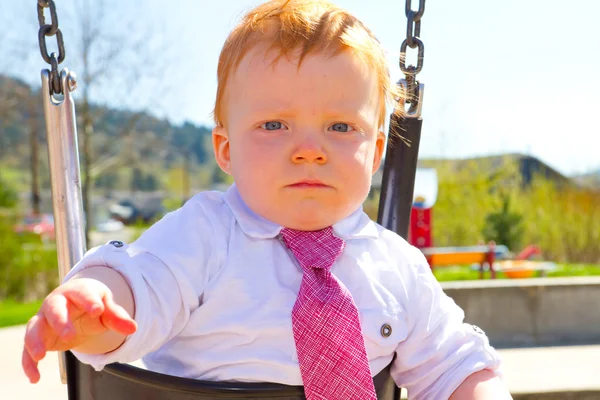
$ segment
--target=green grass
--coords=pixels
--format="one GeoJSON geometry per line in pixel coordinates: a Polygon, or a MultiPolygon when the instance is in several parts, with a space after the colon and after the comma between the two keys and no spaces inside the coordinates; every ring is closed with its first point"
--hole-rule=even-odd
{"type": "Polygon", "coordinates": [[[547,276],[552,277],[575,276],[600,276],[600,265],[584,264],[559,264],[557,270],[548,273],[547,276]]]}
{"type": "Polygon", "coordinates": [[[40,307],[42,302],[41,300],[35,302],[24,304],[8,300],[0,301],[0,328],[10,326],[24,324],[34,315],[36,314],[40,307]]]}
{"type": "MultiPolygon", "coordinates": [[[[584,264],[557,264],[556,270],[547,272],[546,277],[588,276],[600,276],[600,265],[584,264]]],[[[476,280],[479,279],[479,271],[475,270],[472,270],[470,266],[453,266],[451,267],[441,267],[434,269],[434,274],[438,281],[476,280]]],[[[497,272],[497,279],[509,279],[506,275],[501,272],[497,272]]],[[[489,279],[490,273],[485,271],[484,276],[485,279],[489,279]]]]}

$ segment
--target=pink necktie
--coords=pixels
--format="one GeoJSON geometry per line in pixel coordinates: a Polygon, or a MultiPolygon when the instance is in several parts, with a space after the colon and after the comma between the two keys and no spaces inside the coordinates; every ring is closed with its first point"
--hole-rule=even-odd
{"type": "Polygon", "coordinates": [[[307,399],[342,400],[356,399],[363,400],[377,399],[368,361],[357,308],[348,290],[330,271],[331,266],[342,252],[345,245],[344,241],[334,236],[332,227],[318,231],[300,231],[284,228],[281,233],[285,243],[298,260],[304,272],[298,297],[292,312],[293,331],[305,393],[307,399]]]}

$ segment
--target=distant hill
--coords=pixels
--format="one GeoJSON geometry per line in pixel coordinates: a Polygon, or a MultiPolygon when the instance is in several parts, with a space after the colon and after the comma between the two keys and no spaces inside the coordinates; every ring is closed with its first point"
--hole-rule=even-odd
{"type": "MultiPolygon", "coordinates": [[[[536,175],[540,175],[559,184],[566,185],[579,185],[580,182],[564,175],[546,164],[542,161],[534,157],[520,154],[507,154],[503,155],[487,156],[458,159],[431,159],[425,158],[418,161],[418,168],[433,168],[437,170],[439,178],[444,180],[444,176],[470,168],[474,168],[478,172],[485,172],[485,174],[476,174],[473,179],[487,176],[489,177],[497,173],[501,170],[509,168],[516,168],[520,175],[521,182],[523,186],[528,186],[536,175]]],[[[374,178],[374,187],[380,187],[383,172],[379,171],[374,178]]]]}
{"type": "MultiPolygon", "coordinates": [[[[205,167],[210,171],[210,179],[219,179],[212,156],[211,139],[211,128],[186,122],[180,125],[171,124],[168,120],[156,118],[148,113],[113,109],[93,104],[91,110],[97,121],[94,125],[92,142],[95,164],[91,170],[97,174],[96,187],[112,186],[118,180],[117,189],[128,189],[132,180],[139,179],[137,190],[155,190],[170,169],[180,168],[185,164],[190,171],[196,171],[205,167]],[[115,178],[115,174],[122,174],[127,169],[127,177],[115,178]]],[[[41,97],[38,90],[17,79],[0,75],[0,171],[16,171],[17,178],[29,176],[30,160],[30,131],[36,131],[39,145],[39,156],[40,184],[43,189],[49,189],[45,124],[41,97]]],[[[81,104],[76,104],[80,142],[82,129],[81,125],[82,109],[81,104]]]]}
{"type": "Polygon", "coordinates": [[[568,184],[573,183],[570,178],[564,175],[537,158],[532,156],[514,153],[516,154],[507,154],[459,159],[424,159],[419,161],[420,166],[432,168],[444,168],[452,170],[460,170],[472,164],[476,164],[479,171],[486,171],[490,174],[494,173],[498,170],[507,168],[516,167],[520,173],[523,185],[528,186],[536,175],[540,175],[557,183],[562,184],[568,184]]]}

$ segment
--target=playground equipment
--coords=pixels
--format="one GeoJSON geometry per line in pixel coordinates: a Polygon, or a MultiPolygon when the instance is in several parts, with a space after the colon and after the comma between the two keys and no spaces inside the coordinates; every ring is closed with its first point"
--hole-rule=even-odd
{"type": "Polygon", "coordinates": [[[541,255],[541,251],[539,247],[534,245],[529,245],[516,255],[513,260],[506,260],[496,263],[496,269],[504,273],[508,277],[512,279],[527,278],[533,277],[537,274],[543,276],[549,271],[556,269],[556,265],[552,262],[535,261],[531,258],[541,255]]]}
{"type": "Polygon", "coordinates": [[[436,202],[438,191],[438,179],[436,170],[432,168],[418,168],[415,175],[413,202],[410,218],[409,242],[420,249],[432,247],[432,209],[436,202]]]}
{"type": "MultiPolygon", "coordinates": [[[[71,93],[77,86],[75,75],[69,72],[66,68],[59,72],[58,65],[66,58],[62,34],[59,28],[54,0],[37,0],[37,8],[40,27],[38,37],[42,57],[52,67],[42,71],[42,91],[47,132],[54,215],[56,222],[56,232],[59,267],[59,275],[62,280],[68,271],[84,254],[83,218],[74,102],[71,93]],[[55,35],[60,53],[48,55],[45,39],[55,35]],[[44,13],[46,9],[50,10],[51,22],[46,24],[44,13]]],[[[173,400],[189,400],[225,398],[241,398],[304,399],[303,388],[269,383],[210,382],[169,376],[140,369],[130,365],[115,364],[107,366],[100,372],[96,372],[89,366],[79,363],[70,353],[64,353],[61,363],[61,379],[68,384],[68,395],[70,400],[168,399],[173,400]]],[[[420,21],[424,13],[425,0],[419,0],[418,12],[411,9],[411,0],[407,0],[405,10],[408,21],[407,36],[401,46],[400,67],[406,77],[398,83],[407,94],[406,102],[409,106],[403,119],[393,114],[391,118],[378,219],[382,225],[406,238],[413,199],[413,190],[422,124],[421,113],[424,86],[415,80],[423,65],[424,46],[420,38],[420,21]],[[418,50],[417,66],[405,64],[407,47],[418,50]]],[[[390,377],[389,366],[374,378],[378,399],[400,399],[400,391],[390,377]]]]}
{"type": "Polygon", "coordinates": [[[504,257],[509,254],[509,249],[503,245],[499,245],[492,242],[487,245],[456,247],[434,247],[421,249],[429,262],[431,268],[446,266],[475,264],[479,264],[480,279],[483,279],[486,264],[489,268],[491,279],[496,279],[496,271],[495,264],[497,259],[504,257]]]}
{"type": "Polygon", "coordinates": [[[496,278],[496,272],[494,268],[494,263],[496,259],[506,256],[510,252],[506,246],[494,244],[462,247],[433,247],[433,208],[436,202],[438,193],[438,179],[436,170],[432,168],[418,168],[415,175],[413,205],[410,217],[409,242],[422,251],[428,261],[431,268],[455,265],[480,264],[480,277],[483,278],[484,265],[489,265],[492,279],[496,278]]]}

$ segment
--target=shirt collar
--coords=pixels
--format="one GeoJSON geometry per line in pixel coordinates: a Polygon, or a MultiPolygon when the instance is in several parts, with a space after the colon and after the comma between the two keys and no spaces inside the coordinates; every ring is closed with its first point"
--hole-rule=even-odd
{"type": "MultiPolygon", "coordinates": [[[[273,238],[279,235],[282,228],[283,227],[262,217],[250,209],[243,200],[234,183],[224,194],[224,200],[234,216],[244,233],[255,238],[273,238]]],[[[363,210],[361,207],[347,217],[332,226],[336,235],[342,239],[347,240],[357,238],[368,238],[377,239],[379,235],[378,225],[371,220],[363,210]]]]}

